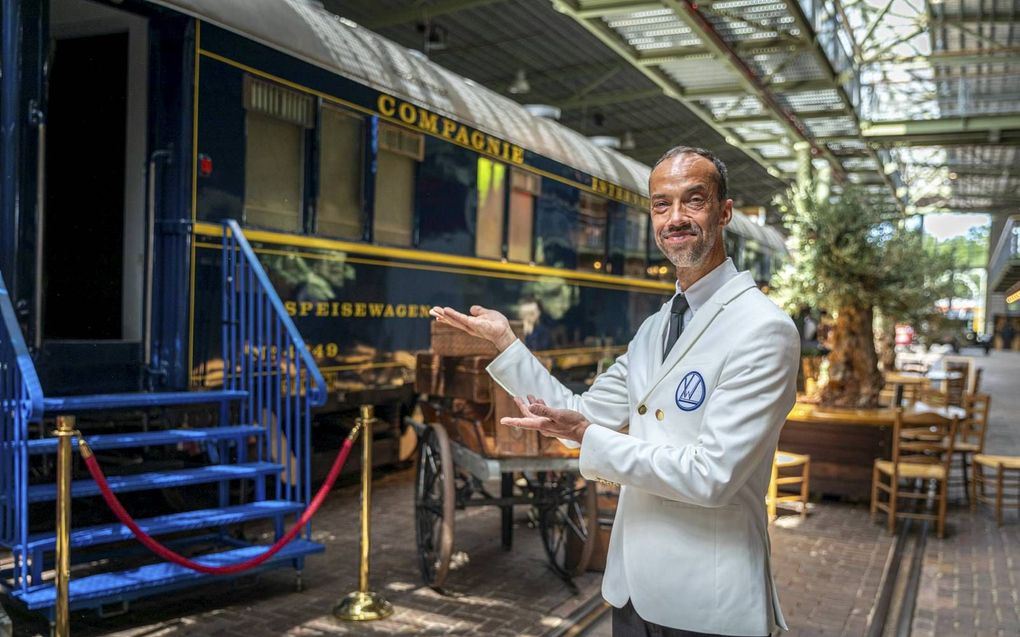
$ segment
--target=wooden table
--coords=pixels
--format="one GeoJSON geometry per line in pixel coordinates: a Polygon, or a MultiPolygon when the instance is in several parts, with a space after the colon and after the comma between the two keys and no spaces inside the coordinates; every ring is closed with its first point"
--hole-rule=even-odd
{"type": "Polygon", "coordinates": [[[846,409],[824,408],[811,404],[797,403],[789,415],[780,436],[779,449],[811,456],[811,489],[813,493],[821,493],[866,501],[870,494],[873,461],[877,458],[889,458],[891,451],[894,411],[890,409],[846,409]]]}
{"type": "MultiPolygon", "coordinates": [[[[779,449],[811,456],[811,491],[859,500],[868,500],[870,495],[873,461],[877,458],[890,458],[895,414],[894,410],[889,408],[857,409],[825,408],[813,404],[797,403],[788,416],[780,436],[779,449]]],[[[966,412],[958,407],[932,407],[919,403],[908,410],[916,413],[937,412],[950,417],[963,417],[966,412]]]]}

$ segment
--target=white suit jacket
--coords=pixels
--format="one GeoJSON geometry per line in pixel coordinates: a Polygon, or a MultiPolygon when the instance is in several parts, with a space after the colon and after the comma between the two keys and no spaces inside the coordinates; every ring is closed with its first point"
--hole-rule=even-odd
{"type": "Polygon", "coordinates": [[[514,396],[536,395],[552,406],[579,411],[594,425],[587,428],[581,445],[580,470],[585,479],[618,482],[622,488],[612,532],[602,590],[607,602],[621,608],[629,598],[642,619],[672,628],[726,635],[768,635],[777,627],[786,628],[771,573],[765,497],[780,429],[794,403],[800,338],[791,319],[758,290],[751,275],[744,271],[727,282],[699,309],[663,362],[663,336],[669,317],[669,302],[643,323],[625,353],[581,395],[575,395],[552,377],[519,340],[492,361],[487,371],[514,396]],[[618,432],[629,423],[629,435],[618,432]]]}

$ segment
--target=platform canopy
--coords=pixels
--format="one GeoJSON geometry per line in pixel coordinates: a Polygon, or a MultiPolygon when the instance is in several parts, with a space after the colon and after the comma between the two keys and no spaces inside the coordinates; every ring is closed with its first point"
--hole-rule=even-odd
{"type": "Polygon", "coordinates": [[[672,143],[693,143],[718,150],[731,168],[734,195],[740,204],[763,205],[795,179],[805,160],[817,170],[827,166],[837,183],[859,183],[895,201],[905,214],[962,211],[1008,214],[1019,210],[1017,148],[1020,143],[1020,0],[480,0],[324,0],[323,6],[406,46],[422,50],[435,62],[520,102],[551,104],[562,109],[562,122],[585,135],[618,138],[621,151],[647,164],[672,143]]]}

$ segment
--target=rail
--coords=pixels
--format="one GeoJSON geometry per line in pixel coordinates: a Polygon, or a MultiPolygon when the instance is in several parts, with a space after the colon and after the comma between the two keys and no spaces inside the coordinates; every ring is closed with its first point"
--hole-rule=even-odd
{"type": "Polygon", "coordinates": [[[988,271],[989,290],[997,291],[1002,277],[1009,269],[1012,261],[1020,260],[1020,224],[1016,223],[1020,221],[1020,217],[1015,216],[1009,218],[1004,225],[998,242],[989,260],[988,271]]]}
{"type": "Polygon", "coordinates": [[[311,408],[323,405],[328,396],[325,380],[237,221],[229,220],[224,223],[222,262],[223,285],[222,344],[225,389],[247,391],[249,396],[240,404],[240,421],[264,427],[269,434],[260,439],[257,449],[258,461],[267,457],[285,467],[276,483],[276,497],[309,503],[311,495],[310,459],[311,455],[310,432],[311,408]]]}
{"type": "MultiPolygon", "coordinates": [[[[0,496],[0,529],[3,546],[21,546],[28,537],[28,520],[20,511],[27,509],[28,463],[28,423],[40,422],[43,414],[43,391],[17,319],[2,273],[0,273],[0,374],[0,496]]],[[[23,552],[15,551],[14,556],[12,587],[25,589],[28,585],[29,566],[23,552]]]]}

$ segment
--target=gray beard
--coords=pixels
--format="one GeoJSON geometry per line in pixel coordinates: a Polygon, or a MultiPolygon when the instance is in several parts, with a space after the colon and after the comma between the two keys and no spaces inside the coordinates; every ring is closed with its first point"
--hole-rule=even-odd
{"type": "Polygon", "coordinates": [[[698,266],[704,263],[714,247],[717,240],[717,234],[714,227],[711,230],[701,235],[692,246],[686,249],[677,250],[673,253],[667,252],[660,242],[659,247],[669,261],[677,268],[689,268],[698,266]]]}

